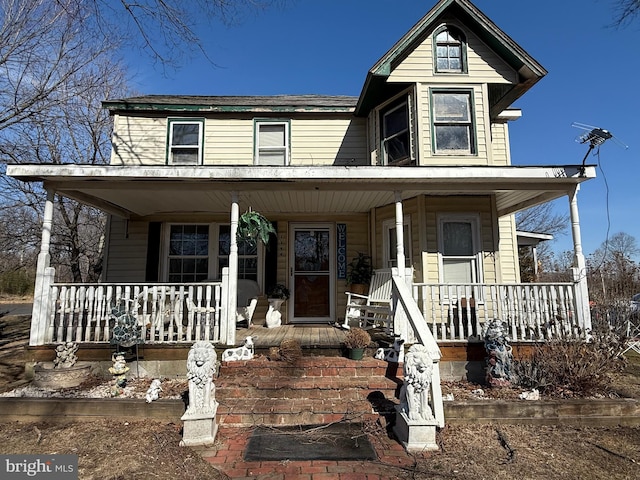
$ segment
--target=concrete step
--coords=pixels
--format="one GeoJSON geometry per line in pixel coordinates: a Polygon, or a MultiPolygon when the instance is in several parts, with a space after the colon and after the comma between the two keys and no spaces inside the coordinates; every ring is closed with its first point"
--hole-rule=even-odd
{"type": "Polygon", "coordinates": [[[345,420],[354,421],[376,420],[379,416],[381,402],[391,409],[399,386],[399,380],[390,377],[388,363],[371,358],[356,361],[338,357],[303,357],[294,363],[273,362],[261,356],[250,361],[232,362],[223,362],[216,383],[216,397],[219,403],[218,416],[220,424],[237,426],[266,425],[296,425],[321,424],[345,420]]]}

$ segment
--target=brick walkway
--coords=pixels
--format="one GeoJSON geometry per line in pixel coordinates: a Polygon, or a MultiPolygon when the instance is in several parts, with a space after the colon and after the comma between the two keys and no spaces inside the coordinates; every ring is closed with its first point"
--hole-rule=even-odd
{"type": "Polygon", "coordinates": [[[409,468],[414,464],[414,458],[406,453],[404,448],[395,440],[384,435],[369,436],[378,456],[378,461],[274,461],[248,462],[243,460],[243,455],[251,433],[251,428],[238,428],[221,426],[217,434],[215,449],[202,452],[202,456],[234,480],[257,480],[389,480],[406,478],[408,472],[404,469],[409,468]]]}

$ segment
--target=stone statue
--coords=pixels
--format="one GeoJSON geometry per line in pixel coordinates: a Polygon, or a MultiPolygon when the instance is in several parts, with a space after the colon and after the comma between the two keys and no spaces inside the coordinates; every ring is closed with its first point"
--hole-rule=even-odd
{"type": "Polygon", "coordinates": [[[213,383],[213,377],[216,369],[217,357],[214,347],[210,342],[204,341],[197,341],[191,348],[188,355],[187,364],[187,375],[189,382],[189,404],[185,415],[216,412],[217,408],[217,403],[215,399],[215,386],[213,383]]]}
{"type": "Polygon", "coordinates": [[[409,350],[405,357],[404,368],[404,383],[400,392],[400,411],[405,413],[411,421],[429,420],[433,419],[432,411],[429,405],[429,393],[431,384],[433,365],[433,360],[427,348],[421,344],[414,344],[409,350]]]}
{"type": "Polygon", "coordinates": [[[75,354],[78,349],[78,345],[73,342],[69,341],[69,342],[59,344],[55,349],[56,357],[54,360],[54,368],[69,368],[75,365],[77,358],[76,354],[75,354]]]}
{"type": "Polygon", "coordinates": [[[162,391],[161,384],[161,379],[153,379],[151,384],[147,391],[145,396],[146,400],[146,403],[150,403],[158,399],[161,391],[162,391]]]}
{"type": "Polygon", "coordinates": [[[506,326],[500,319],[493,319],[487,325],[484,337],[485,349],[488,355],[486,361],[486,381],[491,386],[497,387],[510,385],[512,380],[512,363],[513,359],[512,348],[508,343],[509,339],[506,326]]]}

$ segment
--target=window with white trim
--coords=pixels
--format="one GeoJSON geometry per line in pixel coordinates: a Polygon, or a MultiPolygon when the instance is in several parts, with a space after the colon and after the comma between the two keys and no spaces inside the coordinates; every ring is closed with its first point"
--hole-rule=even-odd
{"type": "MultiPolygon", "coordinates": [[[[238,278],[258,281],[259,248],[256,241],[253,245],[239,238],[238,243],[238,278]]],[[[218,275],[221,279],[222,273],[222,267],[229,267],[230,241],[230,225],[220,225],[219,229],[218,244],[218,275]]]]}
{"type": "MultiPolygon", "coordinates": [[[[397,230],[395,220],[394,218],[383,221],[383,261],[386,269],[387,268],[397,267],[397,257],[396,253],[397,245],[397,230]]],[[[404,216],[403,223],[403,241],[405,260],[405,267],[411,267],[412,263],[411,256],[411,232],[409,216],[404,216]]]]}
{"type": "Polygon", "coordinates": [[[167,280],[172,283],[200,282],[209,279],[210,254],[209,224],[170,224],[168,230],[167,280]]]}
{"type": "Polygon", "coordinates": [[[200,119],[168,119],[168,125],[169,129],[168,136],[168,149],[167,153],[169,165],[198,165],[202,164],[203,137],[204,124],[204,120],[200,119]]]}
{"type": "Polygon", "coordinates": [[[472,95],[470,91],[447,91],[433,90],[431,95],[432,107],[434,150],[435,154],[475,154],[475,145],[472,102],[472,95]]]}
{"type": "Polygon", "coordinates": [[[445,26],[435,31],[435,71],[438,73],[464,73],[466,70],[466,41],[462,32],[456,28],[451,26],[445,26]]]}
{"type": "Polygon", "coordinates": [[[262,165],[285,166],[289,164],[289,121],[256,121],[255,126],[255,165],[262,165]]]}
{"type": "Polygon", "coordinates": [[[475,283],[482,283],[481,255],[479,246],[480,242],[479,219],[477,215],[448,215],[439,217],[438,227],[440,262],[440,283],[462,284],[475,283]]]}

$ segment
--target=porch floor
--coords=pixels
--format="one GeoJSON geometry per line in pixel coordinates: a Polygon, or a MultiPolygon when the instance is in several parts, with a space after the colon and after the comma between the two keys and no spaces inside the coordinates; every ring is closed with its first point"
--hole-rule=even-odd
{"type": "Polygon", "coordinates": [[[289,324],[273,328],[267,328],[262,325],[254,325],[250,328],[238,328],[236,331],[236,344],[242,344],[247,336],[252,336],[256,350],[260,350],[267,349],[271,347],[280,346],[283,340],[294,339],[298,341],[303,349],[340,349],[346,335],[346,331],[329,324],[315,324],[293,325],[289,324]]]}

